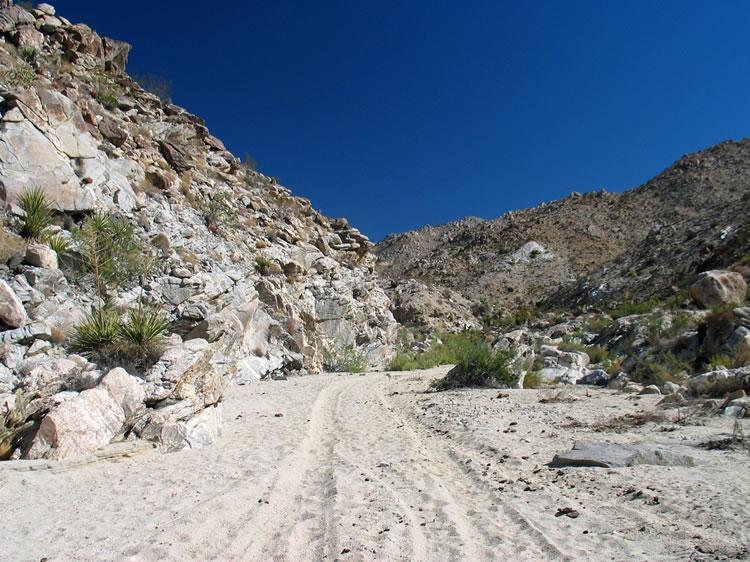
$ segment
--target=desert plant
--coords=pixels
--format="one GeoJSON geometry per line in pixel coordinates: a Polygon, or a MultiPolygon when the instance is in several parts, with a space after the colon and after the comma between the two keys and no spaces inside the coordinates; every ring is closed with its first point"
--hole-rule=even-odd
{"type": "Polygon", "coordinates": [[[332,372],[344,372],[359,373],[365,371],[367,364],[367,360],[365,356],[357,351],[353,345],[349,345],[342,348],[338,348],[333,346],[325,346],[323,350],[323,367],[325,371],[332,372]]]}
{"type": "Polygon", "coordinates": [[[395,371],[410,371],[418,368],[418,364],[416,360],[412,357],[407,354],[402,352],[398,352],[393,358],[388,366],[388,370],[395,371]]]}
{"type": "Polygon", "coordinates": [[[96,284],[98,303],[102,302],[102,283],[113,283],[119,286],[132,286],[144,271],[144,264],[149,258],[143,244],[135,237],[134,226],[123,219],[98,211],[84,220],[80,231],[75,234],[80,251],[81,265],[84,274],[92,274],[96,284]]]}
{"type": "Polygon", "coordinates": [[[167,330],[169,323],[160,310],[152,308],[145,308],[139,300],[138,306],[128,310],[127,320],[120,325],[119,338],[122,344],[139,353],[146,353],[153,349],[161,340],[167,330]]]}
{"type": "Polygon", "coordinates": [[[75,326],[71,344],[71,351],[85,355],[100,351],[113,345],[119,336],[121,325],[119,316],[115,310],[107,307],[97,307],[87,314],[84,321],[75,326]]]}
{"type": "Polygon", "coordinates": [[[505,351],[495,350],[485,341],[479,337],[466,340],[465,344],[459,351],[456,367],[443,378],[434,380],[431,385],[436,390],[445,390],[463,387],[512,387],[517,384],[519,377],[512,369],[513,351],[505,351]]]}
{"type": "Polygon", "coordinates": [[[725,354],[716,354],[711,357],[709,361],[709,365],[711,369],[718,369],[724,367],[728,368],[733,366],[734,362],[733,358],[725,354]]]}
{"type": "Polygon", "coordinates": [[[36,56],[36,50],[32,47],[24,47],[20,49],[20,57],[26,64],[31,65],[34,63],[36,56]]]}
{"type": "Polygon", "coordinates": [[[532,370],[527,372],[523,379],[523,388],[532,389],[539,388],[543,383],[541,375],[540,370],[532,370]]]}
{"type": "Polygon", "coordinates": [[[13,86],[21,88],[29,88],[36,82],[37,76],[35,71],[27,62],[20,62],[11,68],[7,69],[3,72],[3,76],[6,81],[13,86]]]}
{"type": "Polygon", "coordinates": [[[63,236],[59,234],[51,235],[46,232],[42,234],[41,240],[45,243],[59,255],[62,256],[70,251],[70,245],[67,239],[63,236]]]}
{"type": "Polygon", "coordinates": [[[19,198],[19,205],[24,212],[23,223],[21,229],[21,235],[26,238],[35,239],[39,239],[44,229],[51,225],[53,220],[53,210],[50,202],[44,191],[40,188],[36,187],[24,191],[19,198]]]}
{"type": "Polygon", "coordinates": [[[103,105],[106,108],[111,110],[115,109],[119,107],[119,103],[116,96],[109,92],[101,92],[96,97],[96,101],[103,105]]]}
{"type": "Polygon", "coordinates": [[[207,226],[216,228],[222,226],[230,225],[235,217],[233,210],[230,203],[230,198],[225,193],[218,193],[207,199],[200,199],[198,203],[199,210],[207,226]]]}
{"type": "Polygon", "coordinates": [[[6,460],[12,453],[14,443],[19,436],[33,425],[33,421],[26,421],[27,416],[25,400],[19,387],[16,391],[15,400],[15,404],[13,408],[9,408],[4,417],[0,418],[0,460],[6,460]]]}
{"type": "Polygon", "coordinates": [[[255,265],[257,270],[262,273],[266,273],[269,269],[274,263],[273,259],[261,255],[257,255],[255,259],[255,265]]]}
{"type": "Polygon", "coordinates": [[[593,364],[597,364],[602,363],[608,359],[610,359],[610,352],[606,349],[602,347],[598,346],[588,346],[583,350],[589,357],[590,362],[593,364]]]}
{"type": "Polygon", "coordinates": [[[140,75],[133,75],[133,77],[143,89],[157,96],[162,102],[171,103],[172,89],[173,85],[172,81],[158,75],[152,74],[144,74],[140,75]]]}

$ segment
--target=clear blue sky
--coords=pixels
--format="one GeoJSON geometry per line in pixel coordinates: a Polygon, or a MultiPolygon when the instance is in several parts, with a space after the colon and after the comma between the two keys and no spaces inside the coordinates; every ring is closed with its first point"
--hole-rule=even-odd
{"type": "Polygon", "coordinates": [[[629,189],[647,181],[683,155],[729,139],[750,136],[749,100],[750,86],[750,1],[488,1],[392,0],[223,2],[62,0],[52,3],[68,19],[89,24],[101,34],[133,43],[129,72],[158,74],[173,80],[173,101],[205,119],[211,131],[241,158],[248,151],[259,163],[259,170],[275,177],[329,217],[345,216],[373,240],[428,224],[436,225],[470,215],[494,219],[509,210],[530,207],[580,191],[629,189]]]}

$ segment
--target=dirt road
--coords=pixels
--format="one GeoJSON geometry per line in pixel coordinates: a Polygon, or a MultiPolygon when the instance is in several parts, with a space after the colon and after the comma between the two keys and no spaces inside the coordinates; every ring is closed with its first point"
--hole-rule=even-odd
{"type": "MultiPolygon", "coordinates": [[[[323,375],[230,388],[225,406],[225,428],[221,441],[208,448],[164,455],[150,452],[81,466],[34,472],[0,470],[0,484],[5,516],[0,523],[4,544],[2,560],[186,560],[567,560],[678,560],[695,554],[694,545],[661,521],[686,507],[678,505],[660,512],[619,499],[617,490],[636,478],[651,477],[659,488],[658,472],[623,470],[606,476],[603,469],[581,469],[573,475],[550,469],[542,464],[561,437],[545,440],[551,420],[539,419],[532,435],[521,423],[524,414],[488,409],[497,392],[426,394],[427,382],[441,371],[435,370],[414,374],[323,375]],[[559,517],[556,512],[571,505],[581,512],[580,518],[559,517]]],[[[731,504],[741,521],[724,532],[740,541],[749,509],[731,504]]]]}

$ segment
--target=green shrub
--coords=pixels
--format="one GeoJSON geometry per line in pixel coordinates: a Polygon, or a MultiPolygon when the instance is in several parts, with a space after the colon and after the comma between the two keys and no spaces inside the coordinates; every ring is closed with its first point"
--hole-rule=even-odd
{"type": "Polygon", "coordinates": [[[629,302],[624,303],[620,308],[608,312],[614,321],[622,317],[638,314],[646,314],[663,305],[663,303],[656,299],[650,299],[646,301],[637,303],[629,302]]]}
{"type": "Polygon", "coordinates": [[[43,190],[37,187],[24,191],[19,198],[19,205],[24,212],[23,223],[21,230],[21,235],[26,238],[35,239],[39,239],[44,229],[51,225],[53,220],[53,210],[49,200],[43,190]]]}
{"type": "Polygon", "coordinates": [[[3,72],[4,79],[12,86],[20,88],[30,88],[36,82],[37,76],[35,71],[27,62],[22,62],[8,69],[3,72]]]}
{"type": "Polygon", "coordinates": [[[598,334],[606,327],[612,323],[612,319],[605,315],[601,315],[586,320],[583,325],[583,331],[587,333],[598,334]]]}
{"type": "Polygon", "coordinates": [[[74,327],[74,333],[71,344],[71,351],[85,355],[111,347],[116,341],[120,333],[121,323],[117,311],[105,307],[95,309],[85,317],[84,321],[74,327]]]}
{"type": "Polygon", "coordinates": [[[111,93],[107,92],[102,92],[97,95],[96,100],[106,108],[112,110],[119,108],[119,103],[116,96],[111,93]]]}
{"type": "Polygon", "coordinates": [[[528,371],[523,380],[523,388],[528,389],[533,389],[538,388],[542,386],[543,382],[540,371],[542,369],[528,371]]]}
{"type": "Polygon", "coordinates": [[[590,363],[595,364],[602,363],[610,358],[610,352],[606,349],[602,347],[598,346],[589,346],[584,349],[584,351],[589,357],[590,363]]]}
{"type": "Polygon", "coordinates": [[[255,265],[257,270],[263,273],[267,272],[268,270],[274,263],[273,259],[260,255],[255,257],[255,265]]]}
{"type": "Polygon", "coordinates": [[[81,229],[76,234],[81,260],[81,267],[84,274],[93,274],[97,288],[97,296],[101,299],[101,282],[113,283],[118,286],[129,287],[135,284],[139,276],[148,274],[148,269],[154,265],[143,243],[136,238],[133,224],[116,216],[98,212],[84,219],[81,229]]]}
{"type": "Polygon", "coordinates": [[[725,354],[716,354],[711,357],[709,361],[709,366],[713,369],[718,369],[724,367],[729,368],[733,366],[734,362],[733,358],[725,354]]]}
{"type": "Polygon", "coordinates": [[[405,353],[399,352],[391,361],[388,367],[388,370],[393,371],[410,371],[418,368],[418,364],[416,360],[412,357],[405,353]]]}
{"type": "Polygon", "coordinates": [[[513,351],[503,351],[493,350],[487,342],[479,338],[464,339],[462,346],[457,352],[457,361],[456,366],[446,377],[433,381],[431,385],[434,389],[439,391],[464,387],[514,387],[518,382],[519,376],[513,372],[511,363],[515,355],[513,351]]]}

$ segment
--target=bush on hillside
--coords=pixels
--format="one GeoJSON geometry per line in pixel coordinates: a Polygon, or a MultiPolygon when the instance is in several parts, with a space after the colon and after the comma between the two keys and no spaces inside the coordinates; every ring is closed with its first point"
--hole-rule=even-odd
{"type": "Polygon", "coordinates": [[[431,385],[434,389],[440,391],[464,387],[514,387],[518,384],[519,376],[513,369],[512,363],[515,355],[513,351],[505,351],[495,350],[485,341],[479,338],[473,338],[468,340],[459,352],[456,366],[443,378],[433,381],[431,385]]]}

